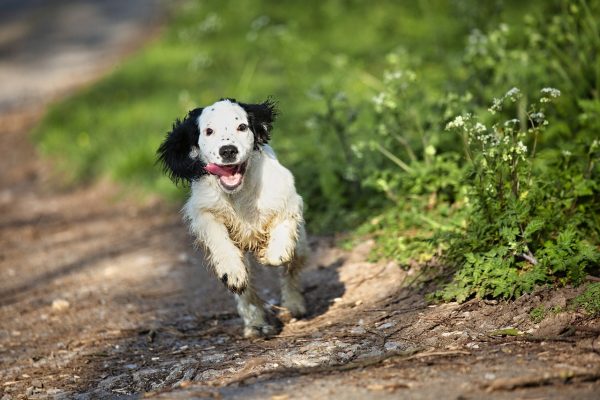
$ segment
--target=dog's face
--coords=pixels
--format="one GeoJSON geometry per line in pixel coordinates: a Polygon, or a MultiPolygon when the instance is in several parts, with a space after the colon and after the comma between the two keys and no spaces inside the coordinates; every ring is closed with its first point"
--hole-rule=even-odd
{"type": "Polygon", "coordinates": [[[247,113],[239,104],[224,100],[216,103],[204,109],[197,121],[200,133],[198,142],[199,156],[205,166],[205,170],[216,176],[223,190],[230,192],[238,190],[242,185],[244,175],[254,147],[254,134],[250,127],[247,113]]]}
{"type": "Polygon", "coordinates": [[[222,190],[228,193],[240,191],[244,181],[244,175],[250,163],[252,152],[259,150],[261,145],[266,144],[270,137],[270,130],[277,113],[271,100],[258,104],[239,103],[232,99],[223,99],[207,107],[191,110],[183,121],[176,120],[171,131],[158,150],[159,161],[163,163],[164,169],[175,182],[195,180],[206,174],[211,174],[217,179],[222,190]]]}

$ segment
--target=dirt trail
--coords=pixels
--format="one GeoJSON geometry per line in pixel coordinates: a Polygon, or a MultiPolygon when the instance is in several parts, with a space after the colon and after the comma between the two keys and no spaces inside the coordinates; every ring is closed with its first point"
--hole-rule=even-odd
{"type": "MultiPolygon", "coordinates": [[[[0,143],[0,400],[24,398],[136,398],[142,393],[151,398],[267,398],[278,399],[311,398],[451,398],[570,398],[600,398],[600,322],[574,313],[560,313],[536,325],[529,319],[529,311],[538,305],[563,306],[579,291],[570,288],[555,292],[543,290],[509,304],[473,300],[464,304],[427,305],[424,298],[428,285],[405,285],[419,274],[388,263],[371,264],[365,261],[371,244],[367,241],[350,252],[341,251],[330,238],[311,238],[312,257],[303,279],[310,313],[306,319],[289,323],[278,337],[268,340],[249,340],[241,338],[241,325],[229,293],[203,268],[201,256],[194,249],[176,208],[154,200],[142,205],[121,199],[121,192],[108,182],[64,192],[53,188],[49,165],[39,159],[26,134],[49,99],[93,78],[147,33],[144,22],[154,14],[118,13],[119,0],[102,2],[113,11],[95,11],[92,2],[82,2],[85,16],[122,14],[118,27],[107,17],[93,40],[80,48],[88,54],[80,78],[72,80],[64,63],[55,64],[67,71],[53,81],[53,87],[32,95],[27,85],[18,86],[17,75],[3,74],[3,65],[19,65],[19,52],[6,51],[33,42],[21,26],[8,35],[0,23],[0,81],[10,76],[12,96],[3,88],[0,143]],[[509,326],[537,336],[493,336],[495,330],[509,326]]],[[[278,300],[274,270],[257,267],[263,297],[273,304],[278,300]]],[[[29,73],[48,70],[47,56],[31,50],[24,59],[33,66],[29,73]]],[[[52,53],[61,60],[62,39],[80,35],[75,29],[72,33],[59,32],[45,46],[56,46],[52,53]]],[[[72,2],[62,1],[53,10],[57,21],[68,20],[72,2]]],[[[28,22],[41,5],[33,0],[31,6],[13,7],[28,22]]]]}

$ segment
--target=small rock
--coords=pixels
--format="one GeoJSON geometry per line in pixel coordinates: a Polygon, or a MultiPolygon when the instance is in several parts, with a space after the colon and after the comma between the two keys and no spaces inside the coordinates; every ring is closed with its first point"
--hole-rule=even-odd
{"type": "Polygon", "coordinates": [[[493,373],[492,373],[489,372],[484,374],[484,379],[489,380],[494,380],[496,379],[496,375],[493,373]]]}
{"type": "Polygon", "coordinates": [[[466,347],[472,349],[478,349],[479,347],[479,345],[478,344],[474,342],[471,342],[466,344],[466,347]]]}
{"type": "Polygon", "coordinates": [[[362,354],[358,356],[358,359],[363,359],[365,358],[376,357],[380,356],[384,353],[380,350],[376,349],[371,349],[370,351],[362,354]]]}
{"type": "Polygon", "coordinates": [[[534,336],[542,337],[547,336],[557,336],[567,330],[574,320],[574,316],[568,313],[561,313],[549,316],[545,319],[539,324],[539,328],[535,331],[534,336]]]}
{"type": "Polygon", "coordinates": [[[355,327],[350,330],[350,333],[353,334],[359,335],[367,333],[366,332],[366,330],[361,326],[357,326],[359,327],[355,327]]]}
{"type": "Polygon", "coordinates": [[[391,328],[397,324],[394,322],[386,322],[388,323],[381,324],[381,325],[376,328],[380,330],[391,328]]]}
{"type": "Polygon", "coordinates": [[[66,300],[62,299],[55,299],[52,303],[52,309],[55,311],[61,312],[68,309],[70,307],[70,303],[66,300]]]}
{"type": "Polygon", "coordinates": [[[398,342],[390,341],[385,343],[384,347],[386,351],[391,351],[399,349],[401,347],[399,343],[398,342]]]}
{"type": "Polygon", "coordinates": [[[442,337],[459,336],[460,336],[465,332],[461,331],[454,331],[450,332],[445,332],[441,334],[442,337]]]}
{"type": "Polygon", "coordinates": [[[34,379],[31,383],[31,385],[35,388],[43,388],[43,382],[38,379],[34,379]]]}

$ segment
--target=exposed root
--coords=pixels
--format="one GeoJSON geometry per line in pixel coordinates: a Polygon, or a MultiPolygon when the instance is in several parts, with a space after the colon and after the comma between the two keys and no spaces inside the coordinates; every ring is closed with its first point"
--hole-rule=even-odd
{"type": "Polygon", "coordinates": [[[531,376],[515,378],[501,379],[496,380],[484,386],[484,389],[489,392],[501,390],[511,390],[528,387],[534,387],[557,384],[558,383],[568,383],[574,381],[587,381],[587,382],[600,380],[600,371],[579,372],[569,371],[560,371],[562,372],[544,374],[540,376],[531,376]]]}

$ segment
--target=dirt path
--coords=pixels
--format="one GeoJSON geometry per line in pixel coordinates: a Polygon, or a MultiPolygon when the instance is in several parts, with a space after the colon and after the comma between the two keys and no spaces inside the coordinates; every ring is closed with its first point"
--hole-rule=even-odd
{"type": "MultiPolygon", "coordinates": [[[[49,166],[39,159],[26,134],[49,99],[93,78],[147,33],[145,22],[155,14],[118,13],[117,4],[136,3],[115,1],[97,2],[112,10],[94,11],[93,2],[76,2],[84,8],[74,8],[65,0],[53,9],[56,21],[68,20],[74,9],[92,19],[107,15],[93,41],[82,47],[82,67],[80,77],[58,60],[52,88],[33,93],[26,84],[18,85],[19,76],[6,73],[8,64],[30,63],[31,73],[48,70],[47,56],[31,51],[21,60],[15,42],[25,49],[37,40],[15,34],[29,30],[0,24],[0,80],[3,88],[0,141],[0,399],[24,398],[136,398],[141,392],[152,398],[254,398],[258,399],[329,398],[448,398],[453,399],[482,398],[599,398],[600,389],[600,322],[574,313],[560,313],[535,326],[528,315],[536,305],[563,306],[578,290],[542,291],[509,304],[474,300],[463,304],[427,305],[423,295],[430,288],[408,284],[419,272],[405,272],[393,264],[364,262],[372,243],[366,242],[349,253],[336,248],[330,238],[311,239],[312,257],[303,279],[310,310],[308,318],[287,324],[281,335],[268,341],[241,339],[241,321],[237,317],[231,297],[203,268],[201,255],[194,251],[176,208],[152,200],[143,206],[123,199],[109,182],[65,192],[53,187],[49,166]],[[495,330],[509,326],[537,336],[493,336],[495,330]],[[10,79],[12,96],[3,84],[10,79]]],[[[275,304],[278,298],[273,270],[257,268],[264,298],[275,304]]],[[[59,44],[81,34],[74,27],[71,33],[60,31],[44,46],[54,46],[52,54],[62,61],[61,51],[75,51],[59,44]]],[[[40,13],[41,2],[31,1],[31,7],[13,5],[27,22],[40,13]]]]}

